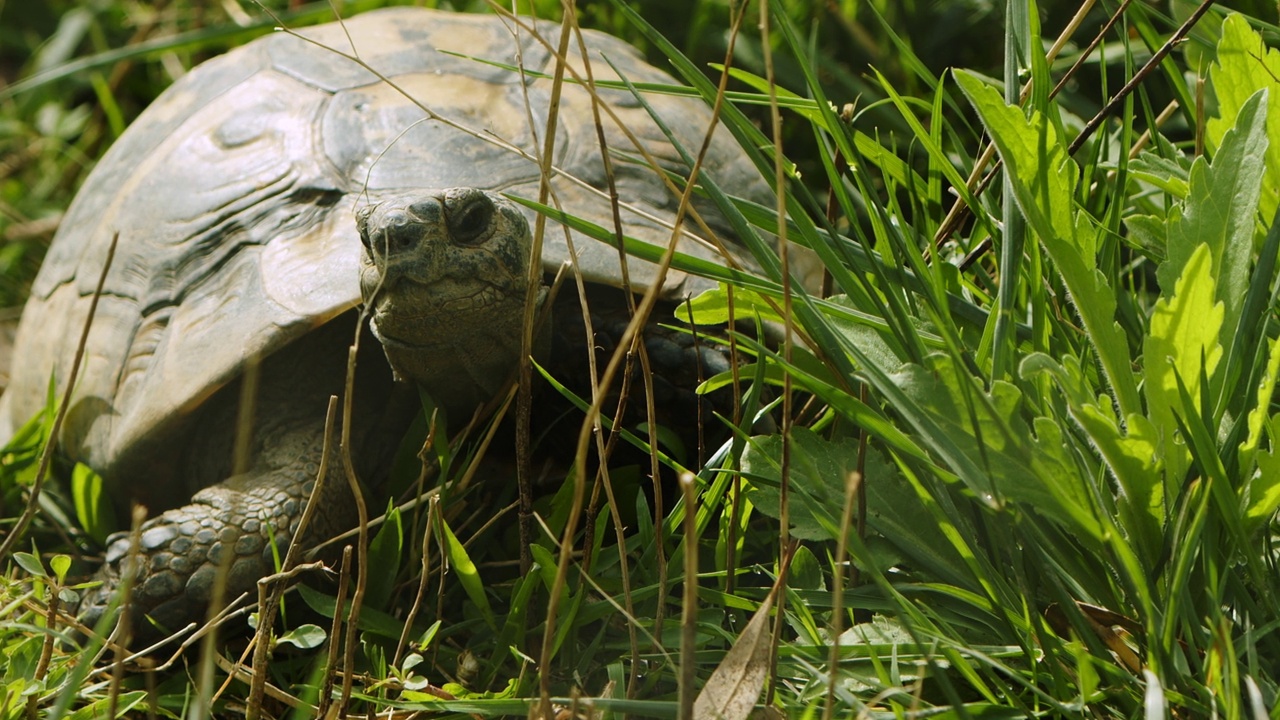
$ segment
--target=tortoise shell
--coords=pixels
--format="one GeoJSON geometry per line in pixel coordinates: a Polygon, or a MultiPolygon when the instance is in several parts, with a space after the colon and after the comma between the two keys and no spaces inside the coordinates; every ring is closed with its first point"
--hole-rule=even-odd
{"type": "MultiPolygon", "coordinates": [[[[189,415],[240,373],[247,357],[269,355],[359,303],[360,242],[354,215],[380,193],[417,188],[473,187],[532,198],[538,197],[538,156],[545,131],[558,25],[537,24],[547,46],[505,18],[393,7],[291,34],[277,31],[197,67],[162,94],[116,142],[87,180],[67,213],[37,278],[16,338],[17,364],[0,412],[2,438],[43,407],[50,371],[63,384],[112,238],[119,232],[119,244],[89,336],[86,354],[62,438],[66,453],[105,474],[142,466],[168,425],[189,415]],[[474,58],[527,68],[524,74],[474,58]]],[[[559,106],[552,189],[563,209],[610,228],[613,224],[590,95],[580,85],[565,83],[559,106]]],[[[626,234],[666,246],[676,202],[655,172],[640,164],[617,161],[614,165],[626,234]]],[[[600,90],[617,120],[602,112],[606,144],[619,153],[638,154],[629,133],[670,169],[684,167],[666,137],[630,92],[600,90]]],[[[583,32],[596,79],[617,79],[610,63],[632,82],[670,84],[671,77],[640,60],[634,49],[614,37],[583,32]]],[[[704,171],[757,199],[765,188],[747,159],[724,130],[716,133],[704,171]]],[[[647,99],[686,147],[698,148],[713,118],[699,100],[656,94],[647,99]]],[[[581,273],[591,282],[621,284],[620,254],[614,247],[571,233],[581,273]]],[[[571,257],[565,231],[552,224],[545,234],[542,263],[552,270],[571,257]]],[[[684,296],[706,282],[672,271],[661,290],[667,298],[684,296]]],[[[653,282],[655,268],[631,257],[629,276],[638,287],[653,282]]],[[[680,251],[707,258],[719,256],[705,243],[682,237],[680,251]]],[[[581,73],[582,58],[575,53],[568,61],[581,73]]]]}

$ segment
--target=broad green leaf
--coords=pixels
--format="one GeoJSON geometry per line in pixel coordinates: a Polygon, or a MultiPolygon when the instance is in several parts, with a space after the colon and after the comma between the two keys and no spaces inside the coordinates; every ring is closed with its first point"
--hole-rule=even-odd
{"type": "MultiPolygon", "coordinates": [[[[1206,121],[1206,142],[1216,160],[1217,152],[1230,128],[1237,125],[1236,119],[1248,100],[1260,90],[1268,90],[1265,137],[1280,138],[1280,51],[1268,48],[1262,37],[1252,29],[1244,16],[1233,14],[1224,21],[1217,51],[1217,60],[1209,69],[1209,84],[1217,98],[1218,115],[1206,121]]],[[[1277,208],[1277,192],[1280,188],[1280,143],[1271,143],[1265,150],[1266,175],[1259,210],[1263,218],[1273,218],[1277,208]]]]}
{"type": "MultiPolygon", "coordinates": [[[[689,322],[691,313],[694,322],[699,325],[717,325],[729,322],[730,316],[729,289],[727,285],[720,283],[716,288],[703,291],[689,301],[678,306],[673,313],[677,320],[683,323],[689,322]]],[[[750,320],[756,317],[769,321],[783,322],[778,302],[771,304],[765,296],[747,289],[733,288],[732,316],[736,320],[750,320]]]]}
{"type": "Polygon", "coordinates": [[[85,531],[99,543],[104,545],[108,536],[117,530],[116,516],[109,499],[105,496],[102,478],[89,467],[77,462],[73,469],[71,480],[72,495],[77,519],[85,531]]]}
{"type": "Polygon", "coordinates": [[[55,377],[51,374],[47,385],[45,405],[42,410],[30,417],[11,437],[0,452],[0,494],[0,498],[16,502],[20,501],[15,489],[29,487],[35,482],[41,455],[48,441],[53,420],[56,413],[57,401],[55,377]]]}
{"type": "MultiPolygon", "coordinates": [[[[792,447],[790,478],[792,492],[789,498],[789,517],[792,535],[803,540],[830,540],[839,537],[844,493],[844,478],[857,467],[857,444],[849,440],[825,441],[807,428],[795,428],[791,439],[792,447]]],[[[752,480],[750,498],[755,507],[770,518],[781,518],[779,490],[781,439],[778,435],[760,438],[748,445],[742,461],[744,474],[752,480]]]]}
{"type": "Polygon", "coordinates": [[[788,585],[795,589],[826,590],[826,584],[821,565],[817,557],[809,547],[803,545],[798,548],[793,556],[788,577],[788,585]]]}
{"type": "MultiPolygon", "coordinates": [[[[1170,297],[1190,258],[1199,247],[1207,245],[1212,264],[1207,270],[1216,283],[1216,299],[1224,304],[1225,311],[1220,327],[1224,333],[1234,333],[1246,293],[1250,264],[1253,257],[1256,217],[1264,170],[1262,153],[1268,146],[1266,131],[1266,91],[1260,91],[1244,103],[1232,129],[1226,132],[1211,165],[1202,157],[1197,159],[1191,169],[1188,197],[1180,213],[1171,214],[1168,225],[1167,260],[1158,267],[1157,275],[1164,298],[1170,297]]],[[[1229,344],[1230,337],[1223,337],[1223,344],[1229,344]]]]}
{"type": "MultiPolygon", "coordinates": [[[[884,340],[887,333],[882,332],[866,323],[860,322],[853,316],[857,312],[848,296],[836,295],[825,299],[826,306],[833,308],[828,316],[832,331],[844,337],[857,346],[867,360],[875,364],[887,373],[899,367],[906,359],[884,340]],[[851,314],[843,315],[833,312],[837,308],[848,308],[851,314]]],[[[938,338],[934,335],[927,335],[925,327],[915,328],[926,342],[931,344],[938,338]]],[[[940,341],[937,347],[941,347],[940,341]]]]}
{"type": "Polygon", "coordinates": [[[1140,248],[1143,254],[1158,262],[1162,262],[1167,254],[1167,230],[1170,214],[1181,212],[1176,206],[1163,216],[1147,215],[1132,215],[1124,218],[1123,222],[1128,231],[1128,241],[1140,248]]]}
{"type": "MultiPolygon", "coordinates": [[[[405,621],[373,607],[362,606],[357,625],[360,630],[370,632],[393,641],[400,639],[405,621]]],[[[333,618],[336,610],[336,597],[302,584],[297,586],[298,593],[309,608],[327,618],[333,618]]],[[[344,611],[350,608],[350,599],[348,598],[344,611]]]]}
{"type": "Polygon", "coordinates": [[[31,553],[27,552],[14,552],[13,557],[14,561],[24,570],[33,577],[47,577],[46,571],[38,557],[31,553]]]}
{"type": "Polygon", "coordinates": [[[1145,541],[1144,549],[1148,552],[1148,559],[1154,559],[1167,516],[1166,499],[1161,479],[1163,463],[1158,448],[1158,437],[1154,426],[1146,416],[1132,415],[1127,418],[1126,433],[1121,437],[1115,424],[1108,424],[1115,434],[1111,435],[1101,430],[1097,421],[1103,414],[1101,406],[1093,405],[1082,408],[1079,418],[1097,444],[1124,489],[1124,493],[1117,499],[1121,520],[1131,536],[1137,536],[1145,541]]]}
{"type": "Polygon", "coordinates": [[[64,582],[71,565],[71,557],[65,554],[56,554],[50,558],[50,567],[53,571],[59,583],[64,582]]]}
{"type": "MultiPolygon", "coordinates": [[[[830,540],[838,537],[847,476],[858,467],[858,442],[852,438],[825,440],[808,428],[796,427],[792,435],[791,494],[789,498],[789,518],[794,536],[801,539],[830,540]]],[[[964,561],[949,545],[941,530],[932,523],[919,521],[928,513],[895,468],[876,451],[867,454],[865,467],[869,525],[920,566],[956,582],[965,581],[956,571],[964,569],[964,561]]],[[[780,479],[781,436],[755,437],[741,459],[744,473],[750,480],[747,497],[754,509],[771,518],[780,518],[780,479]]],[[[880,557],[856,558],[870,565],[882,565],[880,557]]]]}
{"type": "Polygon", "coordinates": [[[365,603],[370,607],[387,610],[400,564],[404,539],[404,529],[400,510],[389,501],[383,524],[369,546],[368,557],[371,571],[368,575],[366,587],[365,603]]]}
{"type": "Polygon", "coordinates": [[[1190,457],[1184,444],[1175,439],[1178,429],[1175,413],[1181,405],[1178,383],[1179,377],[1199,410],[1201,375],[1212,377],[1223,352],[1218,339],[1223,320],[1224,308],[1215,298],[1216,284],[1212,274],[1209,245],[1201,244],[1192,253],[1175,285],[1172,297],[1158,299],[1152,314],[1149,331],[1144,343],[1144,389],[1148,402],[1148,415],[1160,440],[1161,453],[1166,463],[1166,478],[1180,479],[1189,465],[1190,457]]]}
{"type": "Polygon", "coordinates": [[[1087,213],[1076,206],[1074,195],[1079,169],[1069,157],[1056,127],[1037,111],[1026,117],[1020,108],[1006,105],[998,92],[968,72],[956,72],[955,77],[981,117],[999,150],[1020,208],[1057,267],[1124,415],[1141,411],[1138,389],[1129,365],[1131,355],[1125,335],[1115,320],[1116,301],[1114,292],[1096,266],[1098,233],[1087,213]]]}
{"type": "Polygon", "coordinates": [[[461,542],[456,537],[447,523],[440,517],[440,527],[443,532],[443,538],[450,563],[466,593],[491,630],[497,631],[496,621],[492,611],[483,581],[461,542]]]}
{"type": "Polygon", "coordinates": [[[1102,539],[1103,527],[1094,513],[1093,493],[1087,484],[1088,475],[1076,463],[1059,424],[1051,418],[1036,417],[1029,426],[1025,419],[1022,395],[1017,386],[1003,381],[993,382],[989,394],[974,386],[969,373],[958,370],[949,356],[930,355],[928,367],[909,365],[893,375],[897,385],[927,413],[937,429],[975,465],[985,471],[982,479],[960,476],[979,496],[1017,501],[1060,523],[1066,529],[1085,538],[1102,539]]]}
{"type": "Polygon", "coordinates": [[[318,647],[323,643],[327,636],[326,630],[314,624],[304,624],[280,636],[277,640],[277,644],[290,644],[302,649],[310,649],[318,647]]]}
{"type": "Polygon", "coordinates": [[[1189,168],[1178,158],[1167,158],[1150,151],[1142,153],[1130,163],[1129,170],[1134,179],[1149,183],[1178,199],[1186,199],[1188,191],[1189,168]]]}

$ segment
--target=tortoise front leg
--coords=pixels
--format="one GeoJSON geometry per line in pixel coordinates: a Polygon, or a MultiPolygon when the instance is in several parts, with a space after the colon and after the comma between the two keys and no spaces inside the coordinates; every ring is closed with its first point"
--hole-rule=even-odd
{"type": "MultiPolygon", "coordinates": [[[[97,622],[127,575],[134,579],[126,606],[132,617],[135,636],[155,637],[157,629],[169,633],[207,617],[221,567],[225,567],[225,583],[221,597],[224,604],[245,592],[256,593],[256,581],[276,570],[276,552],[282,561],[300,521],[315,484],[323,448],[323,423],[294,430],[264,448],[251,471],[199,491],[188,505],[173,509],[143,523],[138,556],[131,558],[129,533],[115,533],[109,538],[105,564],[98,575],[104,584],[88,593],[80,605],[81,620],[90,625],[97,622]]],[[[355,518],[354,506],[337,452],[331,450],[328,474],[316,500],[318,504],[301,541],[305,549],[351,526],[355,518]]]]}

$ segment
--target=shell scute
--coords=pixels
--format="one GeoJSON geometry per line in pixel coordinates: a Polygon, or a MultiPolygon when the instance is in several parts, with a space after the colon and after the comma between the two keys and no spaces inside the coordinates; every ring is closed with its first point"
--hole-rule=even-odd
{"type": "MultiPolygon", "coordinates": [[[[535,160],[545,132],[550,80],[451,55],[447,51],[550,71],[550,53],[522,29],[517,40],[503,20],[398,7],[303,31],[310,40],[276,33],[193,69],[145,111],[100,162],[73,203],[37,280],[16,340],[19,355],[40,360],[20,363],[0,407],[0,438],[43,406],[50,365],[59,384],[64,381],[113,232],[122,238],[93,328],[64,439],[69,454],[108,475],[165,477],[175,439],[205,401],[239,374],[248,356],[268,355],[358,304],[361,252],[354,213],[381,192],[473,187],[538,198],[539,172],[535,160]],[[361,59],[396,84],[392,87],[349,58],[353,47],[361,59]]],[[[604,227],[613,226],[590,97],[583,87],[565,84],[557,128],[553,190],[567,210],[604,227]]],[[[615,162],[619,195],[636,210],[621,214],[629,235],[666,245],[675,200],[654,172],[615,162]]],[[[671,170],[683,167],[677,154],[629,92],[604,90],[618,120],[605,116],[605,135],[611,151],[636,154],[620,122],[671,170]]],[[[586,32],[596,78],[614,77],[605,56],[633,81],[670,82],[670,77],[639,61],[634,50],[617,39],[586,32]]],[[[712,116],[697,100],[654,95],[651,100],[691,152],[699,146],[712,116]]],[[[759,182],[744,155],[721,132],[703,169],[760,198],[759,182]]],[[[618,284],[622,276],[617,249],[581,236],[574,238],[579,268],[589,281],[618,284]]],[[[548,226],[542,264],[553,269],[570,257],[563,230],[548,226]]],[[[667,297],[681,297],[695,281],[673,271],[662,286],[667,297]]],[[[628,258],[630,277],[637,287],[653,281],[654,267],[628,258]]],[[[709,246],[681,239],[681,251],[715,258],[709,246]]],[[[559,30],[548,23],[538,27],[553,44],[559,30]]],[[[582,58],[569,59],[581,76],[582,58]]]]}

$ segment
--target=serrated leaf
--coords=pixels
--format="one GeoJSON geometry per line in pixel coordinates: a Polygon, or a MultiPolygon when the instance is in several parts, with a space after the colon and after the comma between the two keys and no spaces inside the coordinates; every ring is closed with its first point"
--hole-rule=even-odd
{"type": "MultiPolygon", "coordinates": [[[[1260,91],[1245,102],[1234,119],[1235,125],[1221,138],[1221,145],[1211,165],[1201,156],[1192,166],[1188,196],[1181,213],[1171,215],[1168,227],[1167,260],[1158,267],[1157,276],[1164,297],[1170,297],[1190,257],[1200,245],[1207,245],[1212,263],[1208,269],[1216,283],[1216,298],[1224,304],[1225,310],[1221,326],[1223,332],[1234,333],[1246,293],[1250,265],[1255,253],[1253,240],[1264,169],[1262,153],[1269,145],[1266,133],[1267,91],[1260,91]]],[[[1226,345],[1231,338],[1223,338],[1226,345]]]]}
{"type": "Polygon", "coordinates": [[[1052,418],[1036,417],[1029,424],[1025,418],[1021,391],[1010,382],[994,381],[988,394],[975,387],[969,373],[958,370],[949,356],[935,355],[928,357],[928,366],[906,365],[893,376],[897,385],[928,414],[937,429],[975,465],[983,469],[982,477],[960,476],[979,497],[1004,497],[1032,508],[1083,538],[1102,539],[1103,529],[1093,511],[1092,495],[1086,476],[1076,465],[1059,424],[1052,418]]]}
{"type": "MultiPolygon", "coordinates": [[[[1155,261],[1162,262],[1167,256],[1167,224],[1170,216],[1159,217],[1152,215],[1133,215],[1123,219],[1127,230],[1129,241],[1141,248],[1142,252],[1155,261]]],[[[1176,206],[1170,209],[1170,214],[1181,212],[1176,206]]]]}
{"type": "Polygon", "coordinates": [[[968,72],[956,72],[955,78],[982,118],[999,151],[1020,209],[1057,267],[1124,415],[1142,411],[1136,383],[1130,368],[1130,352],[1125,334],[1115,321],[1116,300],[1114,292],[1096,266],[1098,230],[1073,199],[1080,168],[1069,157],[1056,127],[1037,111],[1026,117],[1020,108],[1006,105],[998,92],[968,72]]]}
{"type": "MultiPolygon", "coordinates": [[[[844,478],[857,467],[857,446],[851,441],[827,442],[806,428],[794,428],[792,436],[792,465],[790,469],[791,494],[789,498],[788,516],[792,525],[791,532],[795,537],[805,540],[830,540],[839,537],[844,491],[844,478]]],[[[781,436],[769,436],[753,440],[743,455],[742,463],[744,474],[752,480],[751,501],[765,515],[777,519],[781,518],[779,485],[781,448],[781,436]]]]}
{"type": "MultiPolygon", "coordinates": [[[[788,514],[794,536],[802,539],[829,540],[838,538],[845,493],[845,480],[858,466],[859,447],[856,439],[825,440],[808,428],[798,427],[792,431],[791,493],[788,514]]],[[[873,451],[865,458],[868,524],[915,564],[959,583],[954,571],[964,563],[937,525],[919,522],[928,512],[894,467],[873,451]]],[[[775,519],[780,517],[779,479],[780,475],[781,436],[753,438],[743,455],[742,467],[751,484],[747,498],[755,510],[775,519]]],[[[854,559],[871,565],[878,564],[876,557],[854,559]]]]}
{"type": "Polygon", "coordinates": [[[1277,376],[1280,372],[1280,340],[1273,340],[1269,342],[1267,365],[1264,376],[1256,391],[1255,399],[1256,403],[1248,415],[1248,435],[1245,442],[1241,447],[1241,467],[1249,467],[1248,455],[1258,448],[1263,432],[1264,422],[1267,417],[1267,411],[1276,386],[1277,376]]]}
{"type": "Polygon", "coordinates": [[[1152,312],[1148,334],[1144,342],[1144,389],[1148,402],[1148,415],[1160,440],[1167,478],[1179,479],[1189,466],[1190,456],[1185,445],[1174,441],[1179,429],[1174,415],[1182,404],[1178,383],[1179,377],[1199,410],[1201,376],[1212,377],[1222,354],[1222,347],[1218,340],[1224,313],[1223,305],[1215,299],[1216,283],[1211,271],[1210,248],[1202,243],[1190,255],[1170,297],[1159,299],[1152,312]]]}
{"type": "Polygon", "coordinates": [[[1160,549],[1165,518],[1164,489],[1159,470],[1162,466],[1157,448],[1158,440],[1154,427],[1144,415],[1130,415],[1123,431],[1108,398],[1104,396],[1100,399],[1089,385],[1077,358],[1066,356],[1061,363],[1044,354],[1036,353],[1026,357],[1020,368],[1021,376],[1029,381],[1045,373],[1054,380],[1065,398],[1072,418],[1080,425],[1099,452],[1122,489],[1116,503],[1123,523],[1148,558],[1154,558],[1160,549]]]}
{"type": "Polygon", "coordinates": [[[1134,179],[1149,183],[1178,199],[1184,199],[1188,196],[1189,168],[1182,160],[1183,156],[1171,158],[1162,156],[1150,151],[1142,153],[1130,163],[1129,170],[1134,179]]]}
{"type": "MultiPolygon", "coordinates": [[[[1206,141],[1216,160],[1218,148],[1248,100],[1260,90],[1268,90],[1265,137],[1280,138],[1280,52],[1268,48],[1262,37],[1252,29],[1244,16],[1232,14],[1223,22],[1222,33],[1217,49],[1217,60],[1209,69],[1209,84],[1217,98],[1218,115],[1206,121],[1206,141]]],[[[1273,218],[1277,207],[1277,191],[1280,187],[1280,143],[1272,143],[1265,150],[1266,178],[1263,185],[1259,210],[1263,218],[1273,218]]]]}

